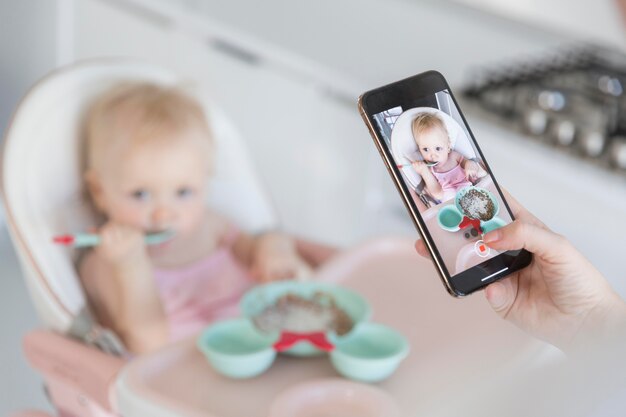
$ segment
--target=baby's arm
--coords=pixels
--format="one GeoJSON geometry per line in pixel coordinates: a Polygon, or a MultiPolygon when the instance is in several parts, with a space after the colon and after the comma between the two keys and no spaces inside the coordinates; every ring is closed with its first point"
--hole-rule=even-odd
{"type": "Polygon", "coordinates": [[[153,277],[151,263],[145,249],[142,232],[115,224],[107,224],[100,231],[102,244],[87,254],[79,266],[79,274],[88,299],[97,318],[101,324],[112,329],[122,340],[128,350],[134,353],[143,353],[164,345],[168,339],[168,331],[166,318],[153,277]]]}
{"type": "Polygon", "coordinates": [[[425,184],[425,186],[430,195],[437,200],[443,200],[443,190],[440,184],[430,170],[423,161],[416,161],[411,164],[416,171],[422,178],[425,184]]]}
{"type": "Polygon", "coordinates": [[[465,172],[467,180],[474,180],[482,178],[486,176],[487,174],[486,170],[476,161],[466,159],[462,157],[461,165],[465,172]]]}
{"type": "Polygon", "coordinates": [[[286,234],[277,231],[267,232],[255,235],[239,231],[233,242],[233,231],[238,229],[229,219],[211,211],[210,214],[212,229],[220,242],[231,245],[234,254],[238,261],[247,267],[256,278],[263,282],[272,280],[293,278],[299,275],[309,274],[311,266],[316,267],[331,257],[336,253],[336,249],[301,239],[296,239],[286,234]]]}
{"type": "Polygon", "coordinates": [[[233,248],[235,254],[239,260],[250,268],[252,274],[262,282],[284,279],[294,278],[300,275],[306,275],[310,273],[310,266],[300,257],[294,240],[285,234],[278,232],[267,232],[255,236],[243,233],[238,238],[233,248]]]}
{"type": "Polygon", "coordinates": [[[339,250],[338,248],[312,241],[296,237],[294,237],[294,241],[297,253],[305,260],[307,264],[314,268],[316,268],[320,266],[331,258],[338,254],[339,250]]]}

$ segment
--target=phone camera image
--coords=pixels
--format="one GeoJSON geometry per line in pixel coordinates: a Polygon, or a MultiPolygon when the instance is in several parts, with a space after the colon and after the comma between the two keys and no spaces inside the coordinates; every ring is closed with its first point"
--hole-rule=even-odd
{"type": "Polygon", "coordinates": [[[506,274],[515,256],[508,252],[502,253],[487,246],[482,239],[485,234],[513,222],[513,218],[500,190],[445,81],[438,73],[429,72],[372,91],[372,107],[360,101],[366,121],[398,187],[424,239],[430,241],[434,259],[452,295],[465,295],[506,274]]]}
{"type": "Polygon", "coordinates": [[[512,219],[508,212],[499,208],[503,205],[492,178],[489,174],[447,90],[443,90],[434,94],[430,101],[431,105],[408,108],[397,107],[375,114],[374,118],[385,139],[404,182],[421,214],[432,237],[440,251],[447,269],[452,276],[484,262],[488,258],[498,255],[498,251],[491,251],[484,245],[475,245],[485,233],[510,223],[512,219]]]}

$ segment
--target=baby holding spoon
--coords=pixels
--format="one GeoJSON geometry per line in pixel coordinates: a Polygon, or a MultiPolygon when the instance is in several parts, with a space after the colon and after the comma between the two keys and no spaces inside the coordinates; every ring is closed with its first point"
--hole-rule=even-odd
{"type": "Polygon", "coordinates": [[[487,172],[478,162],[467,159],[458,152],[452,150],[451,141],[444,123],[437,115],[426,112],[417,115],[411,126],[414,140],[423,159],[419,161],[413,161],[411,165],[424,181],[428,193],[435,199],[441,202],[454,198],[458,190],[472,185],[478,180],[486,176],[487,172]]]}
{"type": "Polygon", "coordinates": [[[291,278],[304,274],[317,263],[310,244],[303,244],[282,233],[274,232],[252,235],[241,230],[231,220],[207,206],[205,194],[214,164],[214,141],[202,107],[193,99],[177,89],[145,83],[130,82],[118,85],[101,95],[88,109],[85,124],[83,176],[90,202],[102,219],[95,234],[59,236],[57,243],[88,246],[78,265],[80,279],[93,313],[101,324],[116,332],[131,353],[147,352],[167,343],[195,333],[211,322],[237,314],[237,304],[241,295],[256,283],[291,278]]]}

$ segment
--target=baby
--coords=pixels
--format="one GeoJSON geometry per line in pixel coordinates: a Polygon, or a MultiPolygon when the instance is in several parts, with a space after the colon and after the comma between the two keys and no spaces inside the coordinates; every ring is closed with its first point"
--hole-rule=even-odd
{"type": "Polygon", "coordinates": [[[451,142],[444,122],[434,114],[425,112],[418,115],[412,122],[412,131],[415,142],[424,161],[412,161],[412,166],[424,181],[427,190],[433,198],[442,202],[454,198],[458,190],[471,185],[478,179],[482,178],[488,174],[477,162],[466,159],[459,153],[451,149],[451,142]]]}
{"type": "Polygon", "coordinates": [[[269,233],[252,236],[241,231],[230,221],[205,205],[205,193],[213,164],[213,139],[202,108],[198,103],[178,90],[145,83],[127,83],[115,87],[97,99],[87,113],[84,149],[84,181],[92,204],[103,219],[98,231],[102,244],[85,254],[79,264],[79,274],[90,305],[99,322],[117,332],[130,352],[139,353],[151,350],[171,341],[196,332],[215,319],[235,315],[238,298],[256,282],[294,277],[320,260],[310,245],[297,243],[283,234],[269,233]],[[172,238],[161,244],[147,246],[144,242],[145,234],[172,231],[172,238]]]}

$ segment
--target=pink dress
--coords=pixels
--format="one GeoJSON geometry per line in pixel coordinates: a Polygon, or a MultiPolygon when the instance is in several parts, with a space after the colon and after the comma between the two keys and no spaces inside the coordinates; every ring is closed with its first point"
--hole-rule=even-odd
{"type": "Polygon", "coordinates": [[[431,167],[431,171],[441,186],[444,194],[441,202],[449,200],[455,197],[457,191],[463,188],[474,185],[466,178],[465,172],[460,163],[447,172],[438,172],[434,171],[434,167],[431,167]]]}
{"type": "Polygon", "coordinates": [[[154,269],[154,274],[158,290],[168,319],[170,331],[170,340],[174,341],[194,334],[215,320],[235,317],[239,314],[238,303],[243,293],[253,286],[254,282],[247,269],[236,260],[232,251],[232,246],[239,232],[233,231],[218,248],[205,258],[182,268],[174,269],[154,269]]]}

